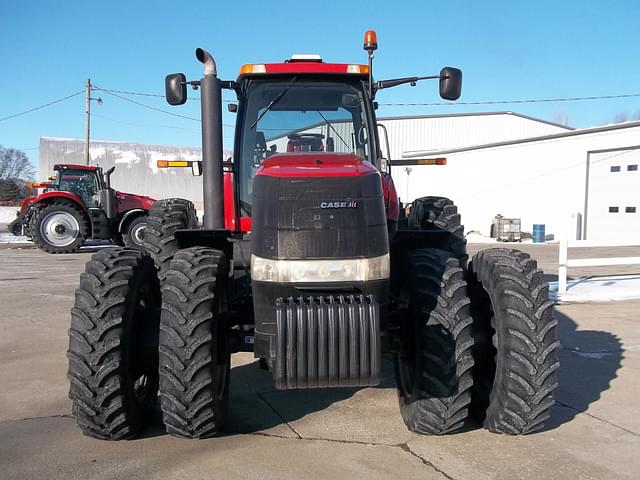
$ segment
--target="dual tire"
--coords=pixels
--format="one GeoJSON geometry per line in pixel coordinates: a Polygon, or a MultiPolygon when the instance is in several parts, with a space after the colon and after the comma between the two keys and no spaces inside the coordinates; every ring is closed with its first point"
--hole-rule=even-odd
{"type": "MultiPolygon", "coordinates": [[[[113,248],[96,253],[87,264],[77,291],[69,334],[69,379],[73,413],[79,426],[86,435],[102,439],[116,440],[134,437],[151,421],[159,391],[164,422],[168,432],[181,437],[204,438],[220,433],[228,406],[230,362],[224,318],[226,285],[230,263],[221,251],[207,248],[194,247],[172,252],[160,270],[164,279],[160,288],[157,256],[131,248],[113,248]]],[[[171,222],[159,221],[160,226],[188,224],[189,206],[185,203],[175,209],[173,201],[168,210],[182,212],[186,215],[168,215],[171,222]]],[[[176,239],[172,235],[169,242],[158,242],[165,247],[176,239]]],[[[167,227],[164,232],[173,233],[167,227]]]]}
{"type": "Polygon", "coordinates": [[[414,202],[408,221],[410,228],[447,230],[450,234],[447,245],[411,252],[407,257],[403,295],[408,307],[401,323],[400,348],[395,360],[401,414],[408,429],[423,434],[443,434],[458,431],[469,417],[481,422],[485,428],[495,433],[524,434],[540,429],[549,417],[557,382],[558,361],[556,325],[548,295],[548,287],[535,261],[523,252],[507,249],[489,249],[476,254],[467,268],[466,245],[457,209],[450,200],[440,197],[425,197],[414,202]]]}

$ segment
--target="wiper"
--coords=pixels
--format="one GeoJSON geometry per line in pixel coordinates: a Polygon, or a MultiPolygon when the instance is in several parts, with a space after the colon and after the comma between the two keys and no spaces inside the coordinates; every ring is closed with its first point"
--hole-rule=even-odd
{"type": "Polygon", "coordinates": [[[294,76],[286,87],[271,100],[265,109],[250,126],[250,130],[254,128],[257,124],[271,108],[281,100],[287,92],[293,83],[296,81],[297,77],[294,76]]]}
{"type": "Polygon", "coordinates": [[[338,137],[347,148],[348,149],[352,149],[327,119],[320,111],[316,111],[322,118],[325,122],[325,123],[338,137]]]}

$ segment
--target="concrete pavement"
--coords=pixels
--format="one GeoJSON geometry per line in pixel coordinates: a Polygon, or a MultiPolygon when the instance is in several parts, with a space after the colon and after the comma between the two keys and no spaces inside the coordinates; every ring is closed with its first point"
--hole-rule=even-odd
{"type": "MultiPolygon", "coordinates": [[[[269,373],[259,369],[251,354],[234,354],[231,382],[231,409],[226,436],[198,441],[178,439],[164,434],[159,413],[143,439],[120,442],[102,442],[83,436],[70,416],[70,403],[67,397],[66,363],[67,331],[74,289],[89,253],[55,256],[35,250],[0,249],[0,463],[1,478],[59,478],[72,479],[140,477],[167,478],[396,478],[447,479],[636,478],[640,467],[640,408],[637,400],[640,390],[640,301],[594,304],[565,304],[556,309],[562,346],[558,403],[544,432],[518,437],[491,434],[474,426],[456,435],[433,437],[416,436],[406,430],[399,415],[391,364],[386,362],[384,382],[377,388],[309,391],[275,391],[269,373]]],[[[530,247],[542,265],[553,260],[553,246],[530,247]]]]}

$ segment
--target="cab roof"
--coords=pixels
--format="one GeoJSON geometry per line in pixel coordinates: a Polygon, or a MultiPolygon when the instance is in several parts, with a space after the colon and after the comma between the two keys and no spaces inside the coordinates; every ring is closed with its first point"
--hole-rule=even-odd
{"type": "Polygon", "coordinates": [[[326,63],[319,60],[288,60],[281,63],[246,64],[241,67],[238,79],[238,81],[248,76],[255,77],[262,77],[270,75],[299,74],[313,74],[346,75],[367,78],[369,70],[368,65],[356,64],[332,63],[326,63]]]}
{"type": "Polygon", "coordinates": [[[98,167],[78,164],[56,164],[52,167],[54,171],[69,169],[73,169],[91,171],[97,171],[98,167]]]}

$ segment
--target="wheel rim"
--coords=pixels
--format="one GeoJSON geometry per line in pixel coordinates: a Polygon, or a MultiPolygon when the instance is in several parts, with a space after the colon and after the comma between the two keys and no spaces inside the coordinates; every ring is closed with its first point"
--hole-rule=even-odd
{"type": "Polygon", "coordinates": [[[148,329],[155,324],[153,307],[154,303],[153,292],[149,285],[142,285],[136,295],[133,314],[131,319],[134,323],[132,335],[132,347],[129,360],[128,371],[134,399],[140,407],[144,407],[153,402],[153,397],[157,389],[157,381],[154,377],[158,369],[156,362],[150,361],[157,353],[157,346],[145,345],[144,340],[152,334],[148,329]]]}
{"type": "Polygon", "coordinates": [[[401,344],[400,351],[395,354],[396,358],[397,380],[399,389],[402,397],[408,398],[412,396],[415,379],[415,374],[417,358],[416,355],[417,349],[415,344],[416,338],[414,320],[412,315],[405,319],[401,327],[401,344]]]}
{"type": "Polygon", "coordinates": [[[142,246],[144,234],[144,230],[146,227],[146,223],[139,223],[133,227],[131,232],[130,233],[131,238],[134,243],[139,246],[142,246]]]}
{"type": "Polygon", "coordinates": [[[227,352],[226,335],[226,327],[222,321],[222,316],[223,310],[222,305],[222,301],[219,301],[216,308],[218,320],[217,335],[217,353],[218,361],[216,362],[217,392],[218,399],[222,400],[225,394],[228,378],[228,362],[230,362],[227,352]]]}
{"type": "Polygon", "coordinates": [[[64,247],[70,245],[76,241],[80,233],[80,228],[78,220],[71,213],[59,211],[51,213],[45,216],[40,225],[40,229],[41,237],[50,244],[57,247],[64,247]]]}

